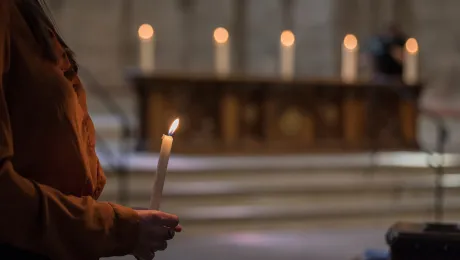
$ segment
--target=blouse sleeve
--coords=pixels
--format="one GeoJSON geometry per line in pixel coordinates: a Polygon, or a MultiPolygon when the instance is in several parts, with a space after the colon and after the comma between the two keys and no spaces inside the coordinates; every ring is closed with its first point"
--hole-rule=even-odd
{"type": "Polygon", "coordinates": [[[53,259],[95,259],[106,256],[126,255],[132,252],[137,242],[139,217],[134,210],[118,205],[96,201],[90,197],[79,198],[65,195],[57,190],[25,178],[16,172],[11,160],[14,156],[13,143],[8,109],[5,97],[4,75],[8,74],[9,58],[9,26],[10,16],[13,0],[0,0],[0,152],[0,244],[7,244],[17,248],[46,256],[53,259]]]}

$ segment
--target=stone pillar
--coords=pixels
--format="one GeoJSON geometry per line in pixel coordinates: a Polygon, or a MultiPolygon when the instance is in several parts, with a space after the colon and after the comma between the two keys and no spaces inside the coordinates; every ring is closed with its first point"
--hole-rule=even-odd
{"type": "Polygon", "coordinates": [[[190,53],[190,71],[196,73],[211,73],[214,69],[213,32],[216,27],[223,27],[230,28],[231,15],[231,6],[232,0],[193,0],[193,12],[189,17],[194,21],[187,27],[194,32],[188,39],[184,39],[187,43],[187,47],[190,53]]]}
{"type": "Polygon", "coordinates": [[[280,2],[282,9],[282,24],[283,30],[293,30],[294,22],[294,17],[292,8],[293,8],[294,1],[292,0],[280,0],[280,2]]]}
{"type": "MultiPolygon", "coordinates": [[[[357,32],[360,42],[367,41],[370,37],[374,35],[379,31],[378,22],[378,2],[374,1],[364,0],[358,0],[359,8],[359,15],[358,22],[359,20],[358,29],[359,31],[357,32]]],[[[348,14],[352,16],[352,13],[348,14]]]]}
{"type": "Polygon", "coordinates": [[[293,3],[293,16],[297,18],[294,21],[294,26],[296,33],[296,74],[302,77],[334,77],[338,76],[338,62],[337,57],[340,56],[340,40],[343,36],[338,37],[336,19],[334,18],[336,5],[335,0],[302,0],[293,3]]]}
{"type": "Polygon", "coordinates": [[[191,53],[189,43],[190,45],[190,39],[194,36],[195,27],[194,20],[195,22],[194,14],[195,0],[178,0],[178,6],[180,10],[181,16],[181,32],[183,40],[181,42],[181,56],[180,61],[181,59],[180,69],[185,72],[189,71],[191,64],[190,65],[191,59],[191,53]]]}
{"type": "MultiPolygon", "coordinates": [[[[395,0],[379,0],[379,10],[378,14],[380,26],[384,28],[387,24],[394,22],[395,22],[395,13],[397,5],[395,1],[395,0]]],[[[402,0],[396,0],[396,1],[400,2],[402,0]]]]}
{"type": "Polygon", "coordinates": [[[120,29],[119,32],[119,48],[118,52],[120,53],[120,63],[124,67],[128,67],[129,65],[133,65],[137,63],[137,54],[136,50],[137,36],[137,29],[136,31],[132,29],[133,25],[133,0],[122,0],[122,7],[120,11],[120,20],[116,21],[120,29]]]}
{"type": "Polygon", "coordinates": [[[246,73],[247,64],[246,51],[246,47],[247,39],[246,35],[247,19],[247,0],[234,0],[232,4],[232,17],[231,28],[230,32],[231,36],[232,50],[234,59],[232,63],[234,73],[238,74],[242,74],[246,73]]]}
{"type": "Polygon", "coordinates": [[[277,65],[279,57],[279,39],[282,28],[282,23],[280,5],[279,0],[252,0],[247,2],[246,44],[247,48],[246,59],[246,72],[252,75],[263,76],[272,76],[277,74],[277,65]]]}

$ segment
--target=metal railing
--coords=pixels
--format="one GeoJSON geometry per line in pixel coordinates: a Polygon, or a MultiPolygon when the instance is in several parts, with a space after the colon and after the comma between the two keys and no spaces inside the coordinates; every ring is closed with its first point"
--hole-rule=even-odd
{"type": "Polygon", "coordinates": [[[108,165],[115,173],[119,179],[118,196],[117,200],[122,204],[129,201],[128,181],[129,167],[129,155],[132,151],[132,149],[129,142],[132,136],[131,126],[131,122],[128,116],[123,109],[110,94],[108,90],[101,85],[91,72],[83,67],[80,67],[79,73],[83,80],[88,84],[87,89],[90,92],[95,95],[107,111],[118,119],[122,130],[121,138],[119,140],[119,151],[114,151],[103,137],[97,134],[98,144],[98,148],[101,149],[108,158],[108,165]]]}
{"type": "MultiPolygon", "coordinates": [[[[433,110],[419,109],[419,115],[425,116],[431,120],[436,126],[436,134],[435,147],[433,151],[421,150],[427,154],[427,165],[433,169],[435,173],[434,194],[434,207],[435,221],[441,222],[444,218],[444,211],[445,191],[444,187],[445,167],[444,160],[446,143],[447,143],[449,134],[447,129],[445,120],[441,114],[433,110]]],[[[370,169],[372,173],[376,167],[375,157],[381,146],[377,143],[380,136],[380,130],[373,142],[373,146],[370,152],[370,169]]],[[[397,88],[393,88],[401,98],[408,98],[407,93],[397,88]]],[[[370,113],[372,116],[373,112],[373,106],[371,106],[370,113]]],[[[389,127],[388,123],[384,128],[389,127]]],[[[374,96],[373,101],[376,101],[374,96]]]]}
{"type": "Polygon", "coordinates": [[[448,140],[448,132],[444,118],[438,113],[434,111],[430,111],[421,109],[421,114],[430,118],[435,123],[437,131],[435,151],[425,151],[427,154],[428,165],[435,170],[435,180],[434,201],[434,205],[435,221],[441,222],[444,218],[444,198],[445,193],[443,180],[445,175],[445,168],[444,163],[445,147],[448,140]],[[433,165],[433,160],[435,162],[433,165]]]}

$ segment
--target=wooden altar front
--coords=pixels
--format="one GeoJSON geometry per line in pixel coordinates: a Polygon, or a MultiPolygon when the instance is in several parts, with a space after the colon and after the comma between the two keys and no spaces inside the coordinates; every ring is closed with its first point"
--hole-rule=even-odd
{"type": "Polygon", "coordinates": [[[383,150],[410,150],[417,149],[416,136],[417,102],[422,86],[384,85],[373,85],[368,83],[346,84],[339,81],[327,81],[301,80],[285,81],[277,79],[238,77],[221,78],[212,76],[156,75],[132,77],[138,95],[140,122],[139,150],[159,152],[162,134],[167,133],[169,125],[177,117],[181,119],[180,127],[175,136],[173,152],[194,154],[209,153],[250,154],[277,153],[333,152],[383,150]]]}

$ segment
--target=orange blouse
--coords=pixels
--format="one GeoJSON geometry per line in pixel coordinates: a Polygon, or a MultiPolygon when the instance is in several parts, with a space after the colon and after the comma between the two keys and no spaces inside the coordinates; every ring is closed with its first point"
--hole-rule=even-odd
{"type": "Polygon", "coordinates": [[[0,0],[0,71],[2,78],[0,85],[0,243],[48,257],[52,259],[97,259],[105,256],[124,255],[132,252],[137,242],[139,217],[134,210],[118,205],[96,201],[105,185],[105,177],[95,153],[95,138],[94,127],[87,111],[85,93],[77,74],[73,71],[66,52],[54,35],[50,34],[55,43],[56,55],[61,58],[57,64],[42,58],[41,51],[27,24],[12,0],[0,0]]]}

